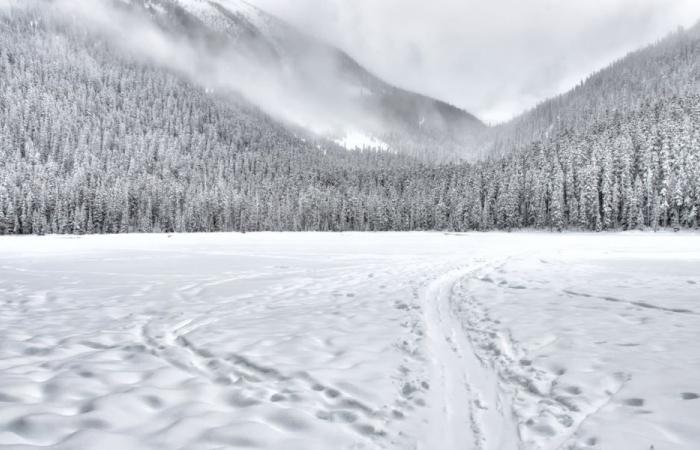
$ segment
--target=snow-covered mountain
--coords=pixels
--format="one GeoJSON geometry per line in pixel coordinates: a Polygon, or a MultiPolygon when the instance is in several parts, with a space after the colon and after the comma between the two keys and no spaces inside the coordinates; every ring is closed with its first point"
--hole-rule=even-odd
{"type": "MultiPolygon", "coordinates": [[[[489,127],[482,137],[495,141],[490,157],[472,164],[431,165],[406,155],[436,156],[458,155],[451,150],[468,148],[468,139],[439,129],[469,117],[431,100],[390,87],[333,49],[256,10],[225,8],[225,15],[212,3],[180,3],[173,0],[12,0],[13,7],[0,9],[0,234],[268,230],[477,230],[528,228],[606,230],[668,227],[695,228],[700,222],[700,67],[700,25],[627,56],[567,93],[500,127],[489,127]],[[302,117],[340,126],[328,139],[294,125],[294,112],[306,112],[302,117]],[[346,152],[342,147],[370,147],[388,151],[346,152]],[[440,120],[432,122],[421,115],[426,104],[440,120]],[[332,60],[349,66],[313,64],[332,60]],[[66,5],[67,11],[54,11],[50,5],[66,5]],[[337,58],[312,57],[315,52],[337,58]]],[[[315,131],[318,123],[306,122],[315,131]]]]}
{"type": "Polygon", "coordinates": [[[377,143],[376,147],[386,148],[424,158],[441,160],[459,158],[469,158],[475,140],[487,127],[474,116],[445,102],[395,87],[372,74],[345,52],[309,36],[282,20],[243,0],[119,0],[124,3],[143,8],[165,28],[206,42],[211,47],[232,49],[274,74],[286,92],[293,91],[304,97],[304,109],[312,105],[315,114],[305,114],[297,120],[291,120],[294,124],[331,137],[338,143],[358,142],[357,136],[361,136],[360,142],[377,143]]]}
{"type": "Polygon", "coordinates": [[[681,99],[697,98],[700,94],[700,22],[686,30],[680,29],[654,44],[638,49],[588,77],[569,91],[545,101],[505,123],[492,127],[482,145],[487,148],[485,154],[508,153],[530,146],[536,142],[554,140],[563,134],[574,132],[588,134],[601,122],[620,123],[619,117],[639,113],[654,102],[675,102],[681,99]]]}

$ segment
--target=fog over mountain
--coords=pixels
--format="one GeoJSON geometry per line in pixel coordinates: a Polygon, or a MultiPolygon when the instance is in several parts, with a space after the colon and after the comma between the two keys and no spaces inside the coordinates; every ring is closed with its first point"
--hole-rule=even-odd
{"type": "Polygon", "coordinates": [[[628,52],[658,40],[679,26],[691,27],[700,17],[700,2],[693,0],[573,0],[562,2],[547,0],[495,0],[486,2],[474,0],[447,0],[436,2],[417,0],[250,0],[255,4],[281,16],[311,33],[345,49],[360,62],[392,83],[448,101],[475,114],[484,121],[494,123],[509,119],[549,97],[569,90],[593,71],[601,69],[628,52]]]}
{"type": "Polygon", "coordinates": [[[59,0],[47,3],[64,17],[79,18],[81,23],[126,52],[183,75],[215,96],[239,96],[285,123],[321,137],[331,139],[348,148],[369,147],[402,152],[436,160],[472,157],[477,152],[476,138],[484,129],[483,124],[472,115],[449,104],[394,87],[373,75],[345,53],[307,34],[242,0],[224,0],[217,2],[202,0],[129,0],[110,1],[59,0]]]}

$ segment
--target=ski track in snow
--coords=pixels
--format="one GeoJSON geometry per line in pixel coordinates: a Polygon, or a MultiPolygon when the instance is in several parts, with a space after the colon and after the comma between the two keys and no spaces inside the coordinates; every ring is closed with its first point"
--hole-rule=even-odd
{"type": "Polygon", "coordinates": [[[495,440],[498,447],[515,444],[511,433],[513,426],[508,408],[504,408],[495,378],[480,364],[455,311],[455,287],[460,280],[473,275],[479,269],[472,267],[450,271],[429,285],[426,291],[425,305],[429,353],[431,357],[432,378],[435,388],[432,396],[434,416],[430,418],[430,428],[419,448],[440,448],[446,450],[468,448],[479,449],[496,448],[490,443],[495,440]]]}
{"type": "Polygon", "coordinates": [[[697,235],[643,234],[592,235],[392,233],[388,234],[243,234],[0,238],[0,449],[166,449],[264,448],[273,449],[650,449],[689,449],[699,440],[700,388],[698,277],[700,250],[697,235]]]}

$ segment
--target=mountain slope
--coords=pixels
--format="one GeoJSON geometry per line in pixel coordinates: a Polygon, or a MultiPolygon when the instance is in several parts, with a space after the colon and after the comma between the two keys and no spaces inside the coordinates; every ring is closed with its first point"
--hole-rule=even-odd
{"type": "Polygon", "coordinates": [[[693,97],[700,94],[700,23],[687,30],[680,30],[654,44],[633,52],[587,78],[572,90],[544,102],[507,123],[490,128],[485,153],[507,153],[535,142],[555,137],[566,131],[583,132],[596,122],[609,121],[616,115],[622,115],[643,110],[652,102],[668,99],[693,97]]]}
{"type": "Polygon", "coordinates": [[[431,160],[470,158],[476,139],[487,128],[476,117],[444,102],[394,87],[375,76],[344,52],[308,36],[281,20],[241,0],[129,0],[132,5],[140,4],[164,25],[221,44],[223,39],[267,71],[278,74],[284,90],[293,90],[304,96],[304,103],[313,105],[316,112],[301,119],[294,117],[291,122],[332,137],[340,137],[352,133],[363,133],[388,143],[392,150],[431,160]]]}

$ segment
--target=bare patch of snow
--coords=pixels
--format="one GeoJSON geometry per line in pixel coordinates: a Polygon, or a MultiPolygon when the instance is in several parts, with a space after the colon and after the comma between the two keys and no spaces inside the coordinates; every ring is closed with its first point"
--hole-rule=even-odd
{"type": "Polygon", "coordinates": [[[343,137],[334,140],[335,143],[349,150],[371,150],[388,151],[390,146],[386,143],[376,138],[355,130],[346,132],[343,137]]]}

